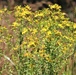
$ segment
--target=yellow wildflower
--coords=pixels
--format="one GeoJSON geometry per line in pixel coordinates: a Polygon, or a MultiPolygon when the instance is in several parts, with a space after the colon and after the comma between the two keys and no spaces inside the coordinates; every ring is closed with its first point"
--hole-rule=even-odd
{"type": "Polygon", "coordinates": [[[35,34],[37,31],[37,29],[33,29],[32,32],[32,34],[35,34]]]}
{"type": "Polygon", "coordinates": [[[72,44],[68,44],[69,47],[72,47],[72,44]]]}
{"type": "Polygon", "coordinates": [[[38,13],[40,14],[36,14],[35,17],[44,17],[44,14],[42,13],[38,13]]]}
{"type": "Polygon", "coordinates": [[[74,22],[73,28],[75,29],[76,28],[76,24],[74,22]]]}
{"type": "Polygon", "coordinates": [[[48,33],[47,34],[48,36],[52,34],[50,30],[46,32],[48,33]]]}
{"type": "Polygon", "coordinates": [[[55,16],[55,20],[58,20],[59,18],[59,16],[55,16]]]}
{"type": "Polygon", "coordinates": [[[66,22],[66,26],[70,27],[69,26],[71,25],[67,23],[66,22]]]}
{"type": "Polygon", "coordinates": [[[63,38],[67,38],[65,39],[69,40],[69,37],[68,37],[64,35],[63,38]]]}
{"type": "Polygon", "coordinates": [[[24,55],[25,57],[30,55],[28,54],[30,53],[25,53],[24,55]]]}
{"type": "Polygon", "coordinates": [[[28,43],[24,41],[23,42],[22,44],[25,45],[28,43]]]}
{"type": "Polygon", "coordinates": [[[54,30],[55,34],[58,35],[62,36],[62,33],[58,30],[54,30]]]}
{"type": "Polygon", "coordinates": [[[62,41],[61,43],[59,39],[57,42],[58,45],[61,45],[62,43],[62,41]]]}
{"type": "Polygon", "coordinates": [[[40,56],[43,57],[44,57],[44,53],[41,53],[40,56]]]}
{"type": "Polygon", "coordinates": [[[28,5],[24,7],[27,8],[25,9],[31,10],[31,9],[28,5]]]}
{"type": "Polygon", "coordinates": [[[39,50],[40,55],[41,53],[45,53],[45,50],[39,50]]]}
{"type": "Polygon", "coordinates": [[[28,52],[27,52],[23,54],[25,55],[23,56],[28,57],[32,57],[32,53],[28,52]]]}
{"type": "Polygon", "coordinates": [[[46,57],[46,60],[49,62],[51,62],[51,59],[48,57],[46,57]]]}
{"type": "Polygon", "coordinates": [[[23,28],[22,33],[23,34],[24,34],[29,30],[27,28],[23,28]]]}
{"type": "Polygon", "coordinates": [[[35,42],[34,41],[30,41],[28,45],[28,49],[30,46],[35,46],[35,42]]]}
{"type": "Polygon", "coordinates": [[[59,27],[63,29],[65,27],[61,24],[58,24],[59,27]]]}
{"type": "Polygon", "coordinates": [[[17,50],[18,50],[19,46],[20,45],[17,45],[12,49],[17,50]]]}
{"type": "Polygon", "coordinates": [[[45,46],[44,44],[42,45],[41,46],[42,49],[46,47],[45,46]]]}
{"type": "Polygon", "coordinates": [[[44,56],[47,61],[50,62],[51,62],[50,55],[49,54],[45,54],[45,56],[44,56]]]}
{"type": "Polygon", "coordinates": [[[69,40],[72,42],[74,42],[74,39],[70,37],[69,40]]]}
{"type": "Polygon", "coordinates": [[[55,4],[51,6],[49,4],[50,9],[60,9],[62,7],[57,4],[55,4]]]}
{"type": "Polygon", "coordinates": [[[67,48],[65,46],[62,51],[64,53],[66,53],[67,48]]]}
{"type": "Polygon", "coordinates": [[[12,26],[15,27],[21,26],[18,24],[20,23],[15,22],[13,22],[12,26]]]}
{"type": "Polygon", "coordinates": [[[25,13],[24,10],[21,14],[20,12],[20,17],[26,18],[25,17],[25,13]]]}
{"type": "Polygon", "coordinates": [[[21,8],[21,6],[16,6],[15,8],[16,10],[20,10],[21,8]]]}
{"type": "Polygon", "coordinates": [[[76,31],[72,32],[75,34],[76,34],[76,31]]]}
{"type": "Polygon", "coordinates": [[[46,28],[42,28],[41,32],[44,32],[48,30],[46,28]]]}

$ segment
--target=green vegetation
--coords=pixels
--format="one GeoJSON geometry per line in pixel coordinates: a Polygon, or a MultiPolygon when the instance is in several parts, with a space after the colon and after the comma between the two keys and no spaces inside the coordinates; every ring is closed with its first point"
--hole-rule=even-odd
{"type": "Polygon", "coordinates": [[[76,36],[76,24],[72,22],[67,18],[66,19],[66,14],[61,12],[61,7],[56,4],[55,5],[49,6],[49,8],[34,12],[32,12],[30,7],[28,6],[22,7],[20,6],[16,6],[14,9],[14,11],[10,11],[6,9],[0,10],[0,17],[1,15],[0,21],[2,21],[4,17],[5,19],[6,17],[6,23],[8,23],[8,25],[1,25],[0,28],[0,45],[2,46],[3,42],[5,44],[5,48],[0,47],[0,57],[3,57],[5,60],[4,64],[0,72],[1,74],[5,71],[7,74],[8,75],[72,75],[71,72],[71,68],[66,68],[66,71],[65,68],[68,63],[69,63],[69,59],[72,55],[74,53],[74,49],[76,36]],[[9,17],[8,19],[8,15],[11,15],[12,13],[15,18],[15,21],[11,23],[9,17]],[[7,53],[8,51],[8,55],[7,53]],[[6,50],[3,50],[4,49],[6,50]]]}

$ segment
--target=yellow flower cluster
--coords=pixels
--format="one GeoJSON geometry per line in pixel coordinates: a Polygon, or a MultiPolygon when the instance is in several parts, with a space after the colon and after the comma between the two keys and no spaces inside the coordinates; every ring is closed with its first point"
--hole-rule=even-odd
{"type": "Polygon", "coordinates": [[[52,6],[49,5],[50,9],[53,9],[60,10],[61,6],[60,6],[57,4],[56,4],[52,6]]]}
{"type": "Polygon", "coordinates": [[[16,6],[15,9],[16,13],[15,11],[15,17],[18,18],[25,18],[32,13],[31,12],[30,10],[32,9],[28,6],[22,8],[21,6],[16,6]]]}
{"type": "MultiPolygon", "coordinates": [[[[76,26],[76,25],[69,21],[68,18],[65,18],[65,13],[62,13],[60,10],[61,6],[59,6],[56,4],[52,6],[48,6],[50,7],[49,9],[45,9],[42,11],[31,12],[31,8],[29,6],[23,7],[19,6],[15,7],[15,17],[18,18],[16,22],[13,23],[13,27],[14,26],[22,25],[19,27],[24,27],[22,28],[21,28],[23,39],[23,43],[22,41],[21,47],[22,49],[27,50],[34,51],[38,49],[40,50],[43,49],[44,51],[45,47],[46,41],[50,42],[50,41],[52,42],[56,40],[56,38],[58,42],[56,42],[56,46],[58,44],[60,46],[62,46],[62,52],[67,51],[64,49],[68,49],[69,50],[66,45],[68,45],[70,46],[70,48],[74,45],[70,45],[71,44],[73,44],[74,43],[72,29],[74,28],[75,30],[76,26]],[[56,12],[52,12],[55,10],[56,10],[56,12]],[[24,47],[26,44],[26,48],[24,47]],[[19,21],[19,25],[18,23],[19,21]],[[20,19],[22,20],[19,20],[20,19]]],[[[26,50],[25,53],[27,53],[26,50]]],[[[75,31],[74,32],[75,34],[75,31]]],[[[26,57],[26,54],[25,55],[26,57]]],[[[27,55],[28,57],[28,54],[27,55]]]]}
{"type": "Polygon", "coordinates": [[[23,34],[24,34],[28,31],[27,28],[23,28],[22,33],[23,34]]]}
{"type": "Polygon", "coordinates": [[[74,22],[73,28],[76,29],[76,24],[74,22]]]}
{"type": "Polygon", "coordinates": [[[27,57],[31,58],[32,56],[33,55],[29,52],[28,52],[23,55],[26,57],[27,57]]]}
{"type": "Polygon", "coordinates": [[[43,17],[45,15],[42,13],[38,13],[40,14],[36,14],[35,17],[43,17]]]}
{"type": "Polygon", "coordinates": [[[12,26],[14,27],[18,27],[19,25],[19,23],[15,22],[13,22],[12,26]]]}

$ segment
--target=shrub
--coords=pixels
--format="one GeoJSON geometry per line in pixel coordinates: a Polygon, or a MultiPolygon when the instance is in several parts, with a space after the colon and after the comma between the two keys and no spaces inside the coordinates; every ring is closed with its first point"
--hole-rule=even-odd
{"type": "Polygon", "coordinates": [[[4,51],[0,53],[2,54],[1,55],[5,56],[5,59],[7,59],[10,61],[10,63],[14,65],[14,68],[11,68],[9,62],[5,63],[4,67],[4,69],[7,69],[9,67],[10,71],[7,73],[13,75],[15,71],[16,73],[16,75],[58,75],[58,74],[64,67],[67,62],[69,57],[73,54],[74,50],[75,41],[76,35],[76,24],[70,21],[66,16],[66,14],[61,12],[61,7],[56,4],[55,5],[49,6],[49,8],[33,12],[32,12],[30,7],[28,6],[23,7],[19,6],[16,6],[13,11],[4,10],[6,11],[0,11],[0,16],[2,16],[4,15],[7,19],[6,18],[6,22],[8,22],[8,25],[1,25],[0,28],[0,33],[1,40],[0,38],[0,43],[5,43],[6,47],[4,51]],[[15,20],[14,22],[10,23],[8,18],[7,18],[7,14],[8,15],[13,13],[14,14],[15,20]],[[5,53],[8,49],[10,53],[11,51],[11,57],[7,57],[5,54],[5,53]],[[5,67],[5,65],[6,65],[8,66],[5,67]],[[10,59],[7,58],[12,58],[10,59]]]}

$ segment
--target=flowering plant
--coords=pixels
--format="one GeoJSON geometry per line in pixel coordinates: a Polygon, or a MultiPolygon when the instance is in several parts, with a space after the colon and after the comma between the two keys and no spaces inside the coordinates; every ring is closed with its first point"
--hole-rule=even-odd
{"type": "MultiPolygon", "coordinates": [[[[4,52],[0,52],[6,54],[7,50],[10,53],[11,57],[10,57],[11,59],[10,60],[15,64],[13,70],[11,67],[8,74],[24,75],[55,75],[59,74],[66,64],[69,57],[73,54],[74,50],[75,41],[76,37],[76,24],[72,22],[67,18],[66,19],[66,14],[61,12],[61,7],[56,4],[55,5],[49,6],[49,8],[33,12],[32,12],[30,7],[28,6],[23,7],[19,6],[16,6],[14,10],[14,13],[15,21],[11,23],[9,21],[9,17],[8,20],[5,22],[8,22],[8,26],[1,24],[0,29],[0,35],[1,39],[0,40],[0,44],[4,43],[5,44],[5,48],[0,47],[1,51],[3,49],[5,49],[4,52]],[[15,74],[14,72],[15,69],[15,74]]],[[[4,11],[0,11],[1,14],[0,15],[1,16],[4,14],[2,13],[6,13],[5,17],[7,18],[7,15],[11,14],[13,11],[4,10],[6,11],[2,12],[4,11]]],[[[0,19],[1,21],[3,20],[1,19],[0,19]]],[[[7,62],[6,64],[8,64],[7,62]]]]}

